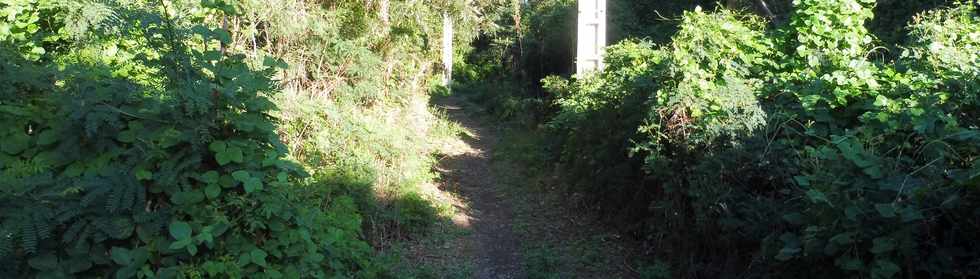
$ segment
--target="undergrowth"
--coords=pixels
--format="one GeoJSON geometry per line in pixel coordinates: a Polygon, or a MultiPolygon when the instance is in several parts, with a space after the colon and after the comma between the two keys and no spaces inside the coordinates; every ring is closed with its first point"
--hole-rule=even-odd
{"type": "MultiPolygon", "coordinates": [[[[572,197],[582,197],[584,205],[641,242],[652,264],[645,269],[651,277],[712,278],[842,278],[975,278],[980,259],[971,237],[980,231],[977,188],[980,181],[976,86],[977,4],[966,1],[938,1],[798,0],[791,1],[724,1],[739,10],[687,7],[649,27],[630,23],[651,20],[643,15],[618,22],[627,39],[606,48],[604,70],[565,78],[556,76],[540,79],[546,93],[536,89],[537,82],[510,67],[517,44],[488,45],[471,56],[471,79],[511,82],[516,93],[500,92],[499,88],[474,86],[465,89],[498,116],[546,131],[548,139],[539,144],[549,165],[555,166],[568,186],[554,191],[572,197]],[[760,12],[759,2],[771,2],[768,13],[760,12]],[[500,61],[498,68],[481,65],[481,61],[500,61]],[[907,23],[897,19],[916,13],[907,23]],[[669,37],[648,36],[656,31],[669,37]],[[901,5],[907,10],[888,10],[901,5]]],[[[534,41],[548,39],[531,31],[509,36],[534,41]]],[[[653,9],[632,1],[621,5],[653,9]]],[[[525,16],[561,16],[547,12],[525,16]]]]}
{"type": "Polygon", "coordinates": [[[330,1],[122,1],[13,0],[0,3],[0,143],[0,252],[0,278],[38,277],[45,278],[112,276],[117,278],[148,277],[351,278],[399,277],[385,253],[393,244],[426,233],[429,225],[450,214],[451,206],[436,199],[422,186],[432,180],[433,153],[440,142],[456,135],[458,128],[428,108],[428,95],[435,86],[439,53],[437,48],[444,13],[457,24],[455,39],[465,45],[483,25],[476,15],[496,2],[330,1]]]}

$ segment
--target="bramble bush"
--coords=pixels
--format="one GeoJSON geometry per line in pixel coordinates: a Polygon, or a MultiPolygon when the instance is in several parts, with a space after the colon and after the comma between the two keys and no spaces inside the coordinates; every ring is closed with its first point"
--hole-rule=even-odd
{"type": "Polygon", "coordinates": [[[280,90],[273,78],[285,64],[274,58],[249,57],[229,50],[232,35],[213,20],[239,14],[237,6],[224,1],[182,2],[93,2],[83,6],[71,1],[27,0],[0,3],[0,38],[3,42],[0,53],[0,127],[0,183],[5,186],[0,189],[0,277],[62,278],[79,276],[150,277],[248,277],[252,278],[375,277],[379,268],[373,248],[364,239],[358,200],[322,176],[309,177],[302,166],[285,159],[289,150],[279,139],[271,96],[280,90]]]}
{"type": "Polygon", "coordinates": [[[966,2],[919,14],[909,24],[907,36],[894,60],[876,59],[875,37],[865,26],[873,17],[874,0],[796,0],[788,21],[778,25],[726,10],[685,12],[671,41],[662,45],[630,40],[608,47],[605,70],[567,80],[554,77],[544,79],[559,109],[549,122],[559,153],[555,155],[567,173],[575,191],[585,192],[597,208],[649,243],[656,257],[669,259],[673,268],[689,277],[758,277],[963,278],[979,276],[980,250],[973,239],[980,231],[977,188],[980,184],[980,130],[977,87],[980,28],[976,4],[966,2]]]}
{"type": "Polygon", "coordinates": [[[278,0],[130,1],[0,0],[0,177],[0,277],[134,277],[367,278],[405,275],[382,250],[424,231],[449,205],[434,204],[417,186],[433,178],[431,155],[438,140],[454,136],[453,126],[427,108],[427,93],[438,71],[437,31],[445,12],[457,24],[455,41],[468,42],[482,26],[481,10],[496,7],[494,0],[421,2],[389,1],[310,1],[278,0]]]}

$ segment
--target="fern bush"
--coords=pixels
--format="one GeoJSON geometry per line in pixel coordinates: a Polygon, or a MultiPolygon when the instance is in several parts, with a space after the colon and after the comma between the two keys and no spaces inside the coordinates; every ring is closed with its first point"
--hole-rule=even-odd
{"type": "Polygon", "coordinates": [[[695,277],[769,277],[952,278],[976,276],[979,255],[971,237],[980,231],[977,223],[980,170],[976,95],[976,5],[967,2],[920,14],[910,23],[902,54],[891,61],[875,60],[875,39],[865,24],[873,18],[875,1],[852,0],[830,1],[796,0],[788,22],[771,24],[726,10],[685,12],[669,43],[658,45],[626,41],[607,48],[606,70],[570,80],[551,78],[544,80],[560,109],[550,120],[559,153],[554,154],[567,172],[573,191],[586,193],[597,207],[653,247],[656,257],[673,259],[671,270],[695,277]]]}

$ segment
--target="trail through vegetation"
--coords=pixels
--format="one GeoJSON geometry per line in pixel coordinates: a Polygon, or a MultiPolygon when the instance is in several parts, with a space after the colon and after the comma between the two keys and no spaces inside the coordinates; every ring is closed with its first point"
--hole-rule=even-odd
{"type": "MultiPolygon", "coordinates": [[[[459,138],[441,149],[435,169],[440,176],[436,185],[443,199],[453,200],[455,209],[447,225],[451,228],[438,227],[426,238],[415,243],[408,256],[414,265],[421,265],[430,272],[429,276],[441,278],[634,278],[627,255],[633,252],[626,248],[629,244],[617,234],[604,230],[596,215],[585,214],[573,206],[565,196],[557,192],[559,182],[556,176],[534,171],[532,165],[540,163],[535,146],[538,140],[533,132],[499,123],[481,107],[460,96],[437,97],[433,105],[439,110],[446,111],[447,118],[461,126],[459,138]]],[[[427,277],[416,272],[410,277],[427,277]]]]}
{"type": "Polygon", "coordinates": [[[439,105],[448,111],[451,118],[467,129],[463,144],[440,159],[437,169],[443,177],[441,188],[456,192],[468,204],[468,208],[461,208],[453,218],[457,225],[471,228],[473,232],[464,240],[472,244],[476,266],[474,278],[525,278],[520,259],[518,237],[513,231],[513,214],[507,194],[498,183],[499,175],[493,172],[491,168],[494,145],[499,141],[495,131],[463,109],[461,100],[457,98],[446,98],[439,105]]]}
{"type": "Polygon", "coordinates": [[[980,123],[980,6],[974,0],[608,0],[609,37],[602,70],[574,75],[576,0],[0,0],[0,278],[881,278],[980,278],[980,123]],[[440,80],[448,71],[439,60],[452,50],[452,95],[440,80]]]}

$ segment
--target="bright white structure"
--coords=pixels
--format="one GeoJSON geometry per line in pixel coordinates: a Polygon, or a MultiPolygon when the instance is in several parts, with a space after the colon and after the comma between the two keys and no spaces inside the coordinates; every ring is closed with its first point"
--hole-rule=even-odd
{"type": "Polygon", "coordinates": [[[444,71],[443,84],[447,87],[449,87],[452,79],[453,55],[453,40],[454,36],[453,31],[453,23],[451,18],[448,13],[443,13],[443,23],[442,52],[442,56],[444,71]]]}
{"type": "Polygon", "coordinates": [[[595,70],[600,70],[604,67],[602,58],[606,41],[606,0],[578,0],[578,9],[576,73],[581,75],[583,73],[595,70]]]}

